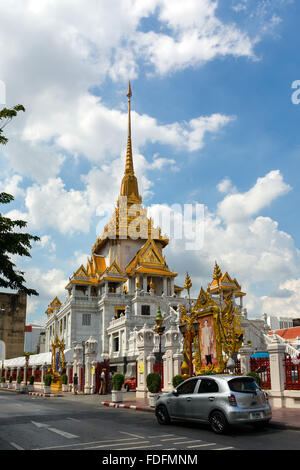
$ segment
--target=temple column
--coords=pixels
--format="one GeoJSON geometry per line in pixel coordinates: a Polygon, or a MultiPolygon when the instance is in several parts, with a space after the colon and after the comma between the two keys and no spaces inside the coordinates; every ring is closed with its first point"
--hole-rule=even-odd
{"type": "Polygon", "coordinates": [[[168,295],[167,288],[167,279],[164,275],[163,280],[163,292],[166,297],[168,295]]]}
{"type": "Polygon", "coordinates": [[[148,390],[147,389],[146,379],[148,371],[148,357],[153,349],[154,343],[154,332],[145,324],[143,328],[137,333],[137,339],[138,359],[137,357],[138,367],[137,379],[136,398],[146,398],[148,390]]]}
{"type": "Polygon", "coordinates": [[[147,291],[147,275],[144,274],[143,277],[143,289],[146,293],[147,291]]]}
{"type": "Polygon", "coordinates": [[[173,276],[170,280],[170,287],[171,289],[170,296],[173,296],[174,294],[174,280],[173,276]]]}
{"type": "Polygon", "coordinates": [[[240,361],[241,371],[242,375],[245,375],[251,371],[250,362],[251,354],[253,353],[253,349],[247,346],[243,346],[239,349],[240,361]]]}

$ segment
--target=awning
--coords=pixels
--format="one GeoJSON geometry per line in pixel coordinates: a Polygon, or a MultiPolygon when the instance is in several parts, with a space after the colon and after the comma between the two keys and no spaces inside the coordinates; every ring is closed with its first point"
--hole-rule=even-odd
{"type": "Polygon", "coordinates": [[[269,357],[269,353],[265,352],[259,352],[252,354],[251,357],[254,358],[262,358],[269,357]]]}

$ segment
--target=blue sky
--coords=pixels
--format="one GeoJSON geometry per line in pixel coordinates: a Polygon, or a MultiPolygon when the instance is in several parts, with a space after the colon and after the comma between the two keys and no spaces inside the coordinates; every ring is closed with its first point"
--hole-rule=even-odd
{"type": "Polygon", "coordinates": [[[132,131],[135,167],[144,204],[163,210],[175,204],[205,204],[205,223],[204,246],[186,253],[184,241],[173,241],[166,250],[168,265],[179,273],[177,284],[182,284],[186,270],[192,275],[194,296],[210,280],[215,259],[222,269],[238,279],[247,295],[245,303],[250,317],[260,317],[264,311],[271,315],[300,317],[299,304],[300,288],[298,203],[299,199],[300,106],[292,103],[292,83],[300,77],[298,47],[299,42],[298,21],[300,8],[296,1],[272,0],[187,0],[184,5],[178,0],[116,0],[109,2],[79,1],[70,9],[70,0],[40,2],[15,0],[8,4],[0,0],[1,15],[0,42],[0,79],[6,84],[6,105],[23,104],[27,110],[6,128],[10,142],[0,153],[0,189],[15,194],[15,202],[1,211],[28,221],[28,231],[40,235],[41,243],[33,247],[31,260],[16,260],[26,272],[27,284],[40,292],[40,297],[29,299],[27,323],[46,321],[45,309],[56,294],[63,300],[66,281],[87,257],[103,223],[100,209],[116,202],[124,166],[127,124],[127,107],[126,92],[129,78],[132,85],[132,131]],[[21,16],[22,24],[15,28],[21,16]]]}

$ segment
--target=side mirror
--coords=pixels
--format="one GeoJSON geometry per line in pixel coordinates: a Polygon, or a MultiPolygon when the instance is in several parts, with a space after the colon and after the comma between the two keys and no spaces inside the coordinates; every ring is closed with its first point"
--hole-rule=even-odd
{"type": "Polygon", "coordinates": [[[172,392],[172,393],[174,396],[178,396],[179,395],[177,389],[174,389],[172,392]]]}

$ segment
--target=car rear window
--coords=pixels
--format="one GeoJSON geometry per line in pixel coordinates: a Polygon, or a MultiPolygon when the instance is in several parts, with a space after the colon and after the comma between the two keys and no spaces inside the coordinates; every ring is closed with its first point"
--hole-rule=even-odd
{"type": "Polygon", "coordinates": [[[228,384],[231,391],[243,393],[249,393],[254,392],[259,389],[259,387],[253,378],[236,378],[229,381],[228,384]]]}

